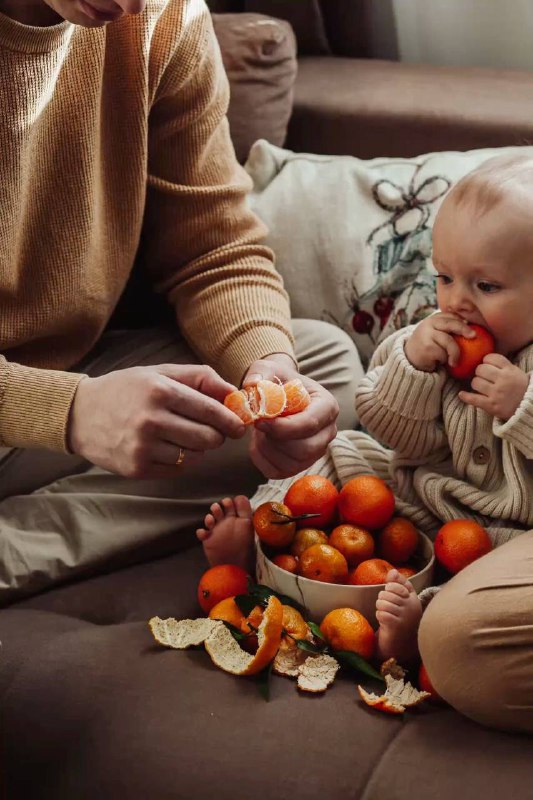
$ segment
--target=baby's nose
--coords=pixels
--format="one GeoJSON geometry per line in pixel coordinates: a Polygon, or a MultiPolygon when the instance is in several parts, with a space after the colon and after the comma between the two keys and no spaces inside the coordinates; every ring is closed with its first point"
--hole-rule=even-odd
{"type": "Polygon", "coordinates": [[[460,290],[456,290],[449,295],[448,299],[447,310],[453,313],[460,314],[461,312],[472,311],[474,305],[471,299],[466,292],[460,290]]]}

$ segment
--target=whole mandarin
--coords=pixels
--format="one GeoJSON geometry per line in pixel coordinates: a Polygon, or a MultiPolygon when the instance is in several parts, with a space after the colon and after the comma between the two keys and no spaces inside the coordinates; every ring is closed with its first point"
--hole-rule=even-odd
{"type": "Polygon", "coordinates": [[[298,528],[306,527],[310,524],[319,528],[324,528],[331,524],[335,518],[337,511],[338,491],[330,480],[320,475],[305,475],[293,482],[285,495],[284,502],[291,510],[294,516],[305,514],[316,514],[320,515],[309,520],[302,520],[296,523],[298,528]]]}
{"type": "Polygon", "coordinates": [[[232,596],[248,593],[248,576],[244,568],[231,564],[221,564],[210,568],[201,576],[197,590],[198,603],[206,614],[220,601],[232,596]]]}
{"type": "Polygon", "coordinates": [[[297,558],[291,554],[285,553],[281,554],[277,554],[272,558],[272,562],[277,566],[282,569],[293,574],[297,574],[298,568],[298,558],[297,558]]]}
{"type": "Polygon", "coordinates": [[[348,583],[352,585],[379,585],[386,583],[386,575],[393,567],[390,563],[382,559],[374,558],[361,562],[355,569],[351,570],[348,576],[348,583]]]}
{"type": "Polygon", "coordinates": [[[418,533],[415,527],[408,519],[399,516],[394,518],[378,533],[378,549],[381,557],[394,564],[399,564],[404,563],[409,560],[414,553],[418,545],[419,538],[418,533]]]}
{"type": "Polygon", "coordinates": [[[342,553],[346,559],[349,567],[354,567],[363,561],[369,559],[374,555],[375,545],[374,539],[371,533],[367,530],[359,526],[347,523],[343,523],[333,529],[329,537],[329,544],[334,547],[342,553]]]}
{"type": "Polygon", "coordinates": [[[451,376],[458,380],[470,380],[474,377],[476,369],[483,361],[484,357],[489,354],[494,352],[495,345],[495,341],[492,335],[488,330],[481,326],[476,324],[470,324],[469,326],[477,335],[473,338],[469,338],[456,334],[452,334],[454,339],[459,347],[460,353],[458,362],[453,366],[447,364],[446,369],[451,376]]]}
{"type": "Polygon", "coordinates": [[[445,523],[440,529],[434,542],[435,556],[440,563],[452,574],[456,574],[474,561],[490,552],[492,548],[492,543],[486,530],[473,520],[463,519],[457,519],[445,523]]]}
{"type": "Polygon", "coordinates": [[[299,560],[298,571],[301,576],[317,581],[329,583],[344,583],[348,575],[348,566],[345,558],[339,551],[327,544],[316,544],[304,550],[299,560]]]}
{"type": "Polygon", "coordinates": [[[267,501],[259,506],[254,512],[252,519],[254,528],[260,540],[274,548],[284,548],[289,546],[293,541],[296,531],[296,522],[292,520],[291,511],[285,504],[271,501],[267,501]]]}
{"type": "Polygon", "coordinates": [[[340,515],[342,520],[372,530],[381,528],[387,524],[394,513],[395,501],[392,491],[382,479],[373,475],[362,475],[349,480],[342,488],[339,494],[338,506],[340,515]]]}
{"type": "Polygon", "coordinates": [[[323,531],[318,529],[306,527],[296,531],[296,533],[290,549],[293,556],[299,558],[306,549],[316,544],[328,544],[328,535],[323,531]]]}
{"type": "Polygon", "coordinates": [[[339,608],[331,611],[325,616],[320,625],[320,629],[327,642],[333,650],[344,650],[354,652],[367,660],[373,657],[375,646],[375,637],[373,629],[367,619],[359,612],[352,608],[339,608]]]}

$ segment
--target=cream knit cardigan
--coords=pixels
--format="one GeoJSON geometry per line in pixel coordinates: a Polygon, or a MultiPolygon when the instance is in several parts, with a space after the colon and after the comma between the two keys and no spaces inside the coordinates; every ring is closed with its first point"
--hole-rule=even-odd
{"type": "MultiPolygon", "coordinates": [[[[473,519],[486,527],[495,547],[533,526],[533,381],[529,383],[525,396],[513,416],[505,422],[494,418],[484,411],[465,404],[458,397],[460,384],[448,376],[443,368],[431,373],[419,371],[408,362],[404,352],[405,341],[413,330],[412,326],[390,336],[376,350],[367,375],[362,379],[356,394],[356,411],[368,434],[358,431],[341,431],[330,445],[326,456],[302,474],[320,473],[329,477],[339,486],[357,474],[374,473],[386,480],[395,492],[397,512],[410,518],[417,527],[433,538],[443,522],[459,518],[473,519]]],[[[259,489],[253,499],[253,505],[283,495],[294,478],[281,481],[272,481],[259,489]]],[[[533,369],[533,346],[528,346],[516,355],[513,362],[529,374],[533,369]]]]}

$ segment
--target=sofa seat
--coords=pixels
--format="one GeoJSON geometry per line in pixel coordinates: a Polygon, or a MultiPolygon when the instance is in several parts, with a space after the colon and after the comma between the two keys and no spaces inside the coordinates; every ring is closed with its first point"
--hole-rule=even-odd
{"type": "Polygon", "coordinates": [[[365,708],[357,696],[355,675],[342,675],[323,696],[300,695],[291,680],[272,677],[270,702],[263,701],[253,680],[233,677],[216,669],[203,651],[174,652],[155,645],[145,621],[152,616],[199,616],[194,591],[205,564],[200,547],[195,546],[176,555],[63,587],[11,606],[0,614],[3,667],[0,674],[4,795],[12,800],[193,800],[231,800],[258,797],[292,800],[323,798],[330,800],[409,800],[425,796],[435,800],[499,800],[505,795],[530,796],[529,739],[486,730],[444,707],[426,706],[397,719],[365,708]]]}
{"type": "Polygon", "coordinates": [[[297,151],[324,154],[354,155],[363,158],[386,156],[408,157],[434,151],[465,150],[479,148],[533,143],[533,82],[531,73],[497,69],[448,67],[412,64],[374,59],[311,56],[299,58],[293,114],[290,122],[286,147],[297,151]]]}

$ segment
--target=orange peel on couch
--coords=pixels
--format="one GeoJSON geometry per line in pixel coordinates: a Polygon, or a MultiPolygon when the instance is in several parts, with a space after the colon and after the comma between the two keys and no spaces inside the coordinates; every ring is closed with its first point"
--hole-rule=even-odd
{"type": "Polygon", "coordinates": [[[254,654],[250,654],[243,650],[222,621],[208,618],[177,620],[173,618],[163,619],[155,617],[148,622],[155,640],[164,646],[176,649],[183,649],[203,643],[214,664],[223,670],[235,675],[254,675],[261,671],[274,659],[281,643],[283,619],[283,608],[281,603],[275,596],[271,596],[264,611],[262,620],[257,632],[258,648],[254,654]]]}

